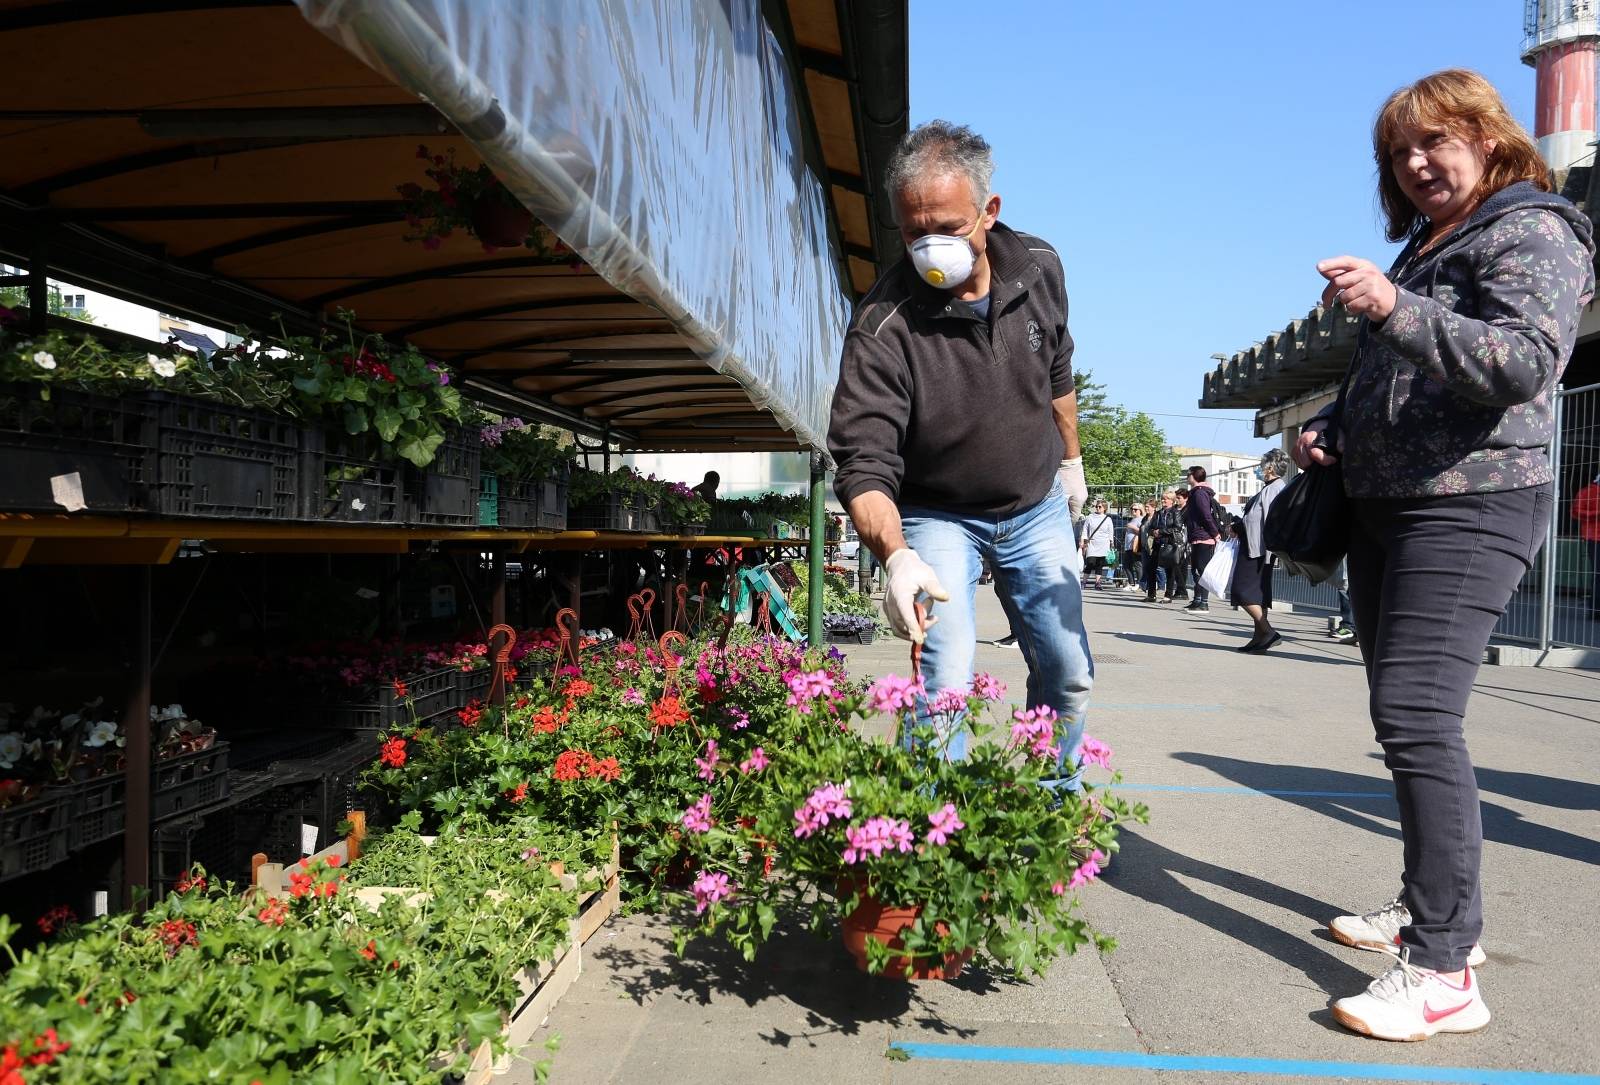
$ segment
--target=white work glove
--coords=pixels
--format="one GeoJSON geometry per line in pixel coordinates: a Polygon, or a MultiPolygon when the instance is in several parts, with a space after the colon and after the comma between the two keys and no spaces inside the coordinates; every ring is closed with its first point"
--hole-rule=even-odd
{"type": "Polygon", "coordinates": [[[924,594],[936,601],[948,601],[950,597],[932,568],[912,549],[906,548],[892,553],[884,564],[887,574],[883,610],[896,637],[920,644],[925,641],[925,630],[916,613],[916,603],[919,595],[924,594]]]}
{"type": "Polygon", "coordinates": [[[1058,473],[1069,507],[1069,511],[1073,519],[1078,519],[1088,496],[1082,457],[1061,460],[1058,473]]]}

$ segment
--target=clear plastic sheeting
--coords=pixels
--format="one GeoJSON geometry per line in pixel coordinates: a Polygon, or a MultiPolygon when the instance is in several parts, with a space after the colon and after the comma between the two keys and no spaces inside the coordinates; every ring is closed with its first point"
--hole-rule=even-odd
{"type": "MultiPolygon", "coordinates": [[[[831,394],[849,311],[830,249],[824,192],[805,162],[795,92],[776,39],[760,16],[758,0],[537,0],[296,0],[308,20],[376,70],[432,103],[466,135],[512,192],[617,289],[659,308],[710,366],[733,377],[803,445],[823,449],[831,394]]],[[[690,421],[716,440],[715,416],[690,421]]]]}

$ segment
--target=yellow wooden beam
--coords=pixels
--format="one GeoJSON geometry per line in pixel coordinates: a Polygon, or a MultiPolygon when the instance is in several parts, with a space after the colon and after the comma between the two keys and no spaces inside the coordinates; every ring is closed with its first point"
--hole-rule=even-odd
{"type": "Polygon", "coordinates": [[[27,556],[28,565],[164,565],[169,563],[177,553],[181,540],[177,538],[128,539],[124,538],[43,538],[35,541],[27,556]]]}
{"type": "Polygon", "coordinates": [[[34,541],[31,537],[15,537],[7,539],[0,540],[0,569],[15,569],[21,567],[34,541]]]}

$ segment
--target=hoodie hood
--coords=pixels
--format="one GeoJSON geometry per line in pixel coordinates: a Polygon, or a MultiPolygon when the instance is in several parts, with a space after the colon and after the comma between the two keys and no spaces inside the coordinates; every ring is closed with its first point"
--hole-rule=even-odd
{"type": "Polygon", "coordinates": [[[1530,182],[1522,181],[1508,186],[1487,198],[1469,219],[1466,225],[1450,243],[1452,248],[1461,240],[1482,229],[1507,214],[1525,209],[1536,208],[1547,210],[1561,216],[1569,225],[1592,259],[1596,251],[1592,221],[1570,201],[1557,194],[1540,190],[1530,182]]]}

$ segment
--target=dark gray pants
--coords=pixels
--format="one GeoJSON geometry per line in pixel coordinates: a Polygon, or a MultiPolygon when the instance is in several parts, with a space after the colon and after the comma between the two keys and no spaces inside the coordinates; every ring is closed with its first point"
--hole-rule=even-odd
{"type": "Polygon", "coordinates": [[[1506,492],[1426,498],[1353,500],[1348,574],[1359,645],[1367,670],[1373,726],[1395,783],[1404,848],[1403,897],[1413,921],[1400,935],[1414,965],[1444,971],[1459,971],[1482,929],[1482,906],[1479,882],[1482,830],[1477,786],[1463,731],[1464,712],[1491,632],[1544,539],[1552,511],[1547,487],[1506,492]]]}

